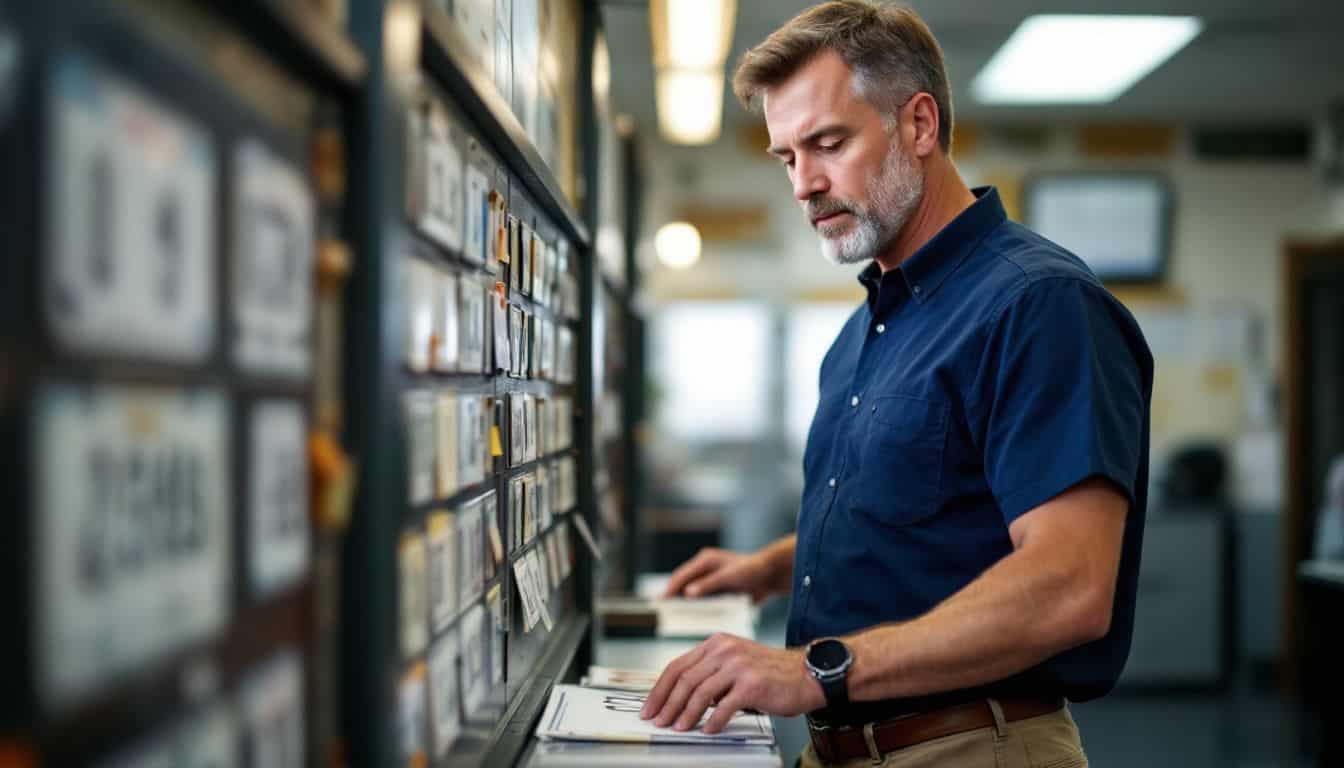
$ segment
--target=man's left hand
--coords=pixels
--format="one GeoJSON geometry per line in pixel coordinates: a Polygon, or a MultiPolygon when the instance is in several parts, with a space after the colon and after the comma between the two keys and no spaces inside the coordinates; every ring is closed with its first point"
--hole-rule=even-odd
{"type": "Polygon", "coordinates": [[[716,733],[723,729],[734,714],[740,710],[753,709],[769,715],[793,716],[818,709],[825,705],[825,697],[820,685],[807,670],[802,649],[778,649],[720,632],[669,664],[658,680],[639,715],[644,719],[653,719],[655,725],[685,731],[695,726],[710,706],[716,709],[701,729],[706,733],[716,733]]]}

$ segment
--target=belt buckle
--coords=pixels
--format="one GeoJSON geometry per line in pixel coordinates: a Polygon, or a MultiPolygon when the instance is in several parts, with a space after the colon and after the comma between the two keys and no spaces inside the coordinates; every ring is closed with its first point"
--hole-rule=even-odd
{"type": "Polygon", "coordinates": [[[874,733],[874,723],[870,722],[863,725],[863,734],[873,766],[877,766],[882,763],[883,757],[876,744],[874,733]]]}
{"type": "Polygon", "coordinates": [[[829,731],[834,730],[831,725],[816,721],[809,714],[807,721],[809,732],[809,738],[818,755],[823,761],[830,762],[832,757],[829,740],[825,737],[829,731]]]}

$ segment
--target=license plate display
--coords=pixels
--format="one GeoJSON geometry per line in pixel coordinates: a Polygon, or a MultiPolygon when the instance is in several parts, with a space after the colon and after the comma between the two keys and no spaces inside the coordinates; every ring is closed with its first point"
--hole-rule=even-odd
{"type": "Polygon", "coordinates": [[[56,65],[50,96],[52,113],[46,229],[49,246],[45,277],[45,309],[54,333],[63,344],[77,351],[126,353],[175,362],[201,362],[211,353],[217,330],[215,256],[218,164],[214,141],[204,128],[126,81],[103,72],[83,58],[71,56],[56,65]]]}
{"type": "Polygon", "coordinates": [[[34,536],[39,690],[48,704],[58,705],[103,686],[118,675],[217,631],[228,621],[230,589],[231,520],[228,404],[224,395],[214,389],[186,390],[110,386],[92,387],[50,383],[40,390],[36,415],[34,455],[39,468],[34,536]]]}

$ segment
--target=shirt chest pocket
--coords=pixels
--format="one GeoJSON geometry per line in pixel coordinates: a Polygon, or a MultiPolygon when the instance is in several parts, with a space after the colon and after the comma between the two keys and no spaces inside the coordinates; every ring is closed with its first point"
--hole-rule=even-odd
{"type": "Polygon", "coordinates": [[[892,526],[908,525],[930,517],[939,510],[949,418],[947,403],[911,396],[897,395],[875,398],[869,409],[869,422],[862,440],[858,489],[854,496],[854,506],[857,511],[879,523],[892,526]]]}

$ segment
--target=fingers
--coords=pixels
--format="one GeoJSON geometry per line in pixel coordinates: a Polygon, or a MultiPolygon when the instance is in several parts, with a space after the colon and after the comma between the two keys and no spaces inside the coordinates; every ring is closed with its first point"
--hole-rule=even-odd
{"type": "Polygon", "coordinates": [[[722,697],[715,707],[714,711],[702,726],[702,732],[709,734],[717,733],[724,729],[735,714],[745,706],[744,696],[738,693],[739,689],[735,687],[722,697]]]}
{"type": "Polygon", "coordinates": [[[729,671],[720,669],[696,687],[687,699],[685,707],[673,726],[677,731],[686,731],[698,725],[707,709],[712,706],[733,687],[733,676],[729,671]]]}
{"type": "Polygon", "coordinates": [[[659,727],[670,727],[681,717],[703,683],[718,671],[718,667],[708,660],[702,660],[699,664],[686,671],[678,681],[658,714],[654,717],[654,724],[659,727]]]}
{"type": "Polygon", "coordinates": [[[666,667],[653,688],[640,712],[640,717],[645,720],[659,713],[670,694],[684,672],[696,663],[704,656],[706,643],[702,643],[694,649],[673,661],[666,667]]]}
{"type": "Polygon", "coordinates": [[[689,597],[697,597],[714,593],[723,589],[729,580],[729,571],[725,568],[719,568],[692,582],[685,589],[685,594],[689,597]]]}
{"type": "Polygon", "coordinates": [[[670,578],[663,597],[673,597],[679,595],[688,584],[715,570],[719,564],[716,550],[709,548],[701,550],[698,554],[675,570],[670,578]]]}

